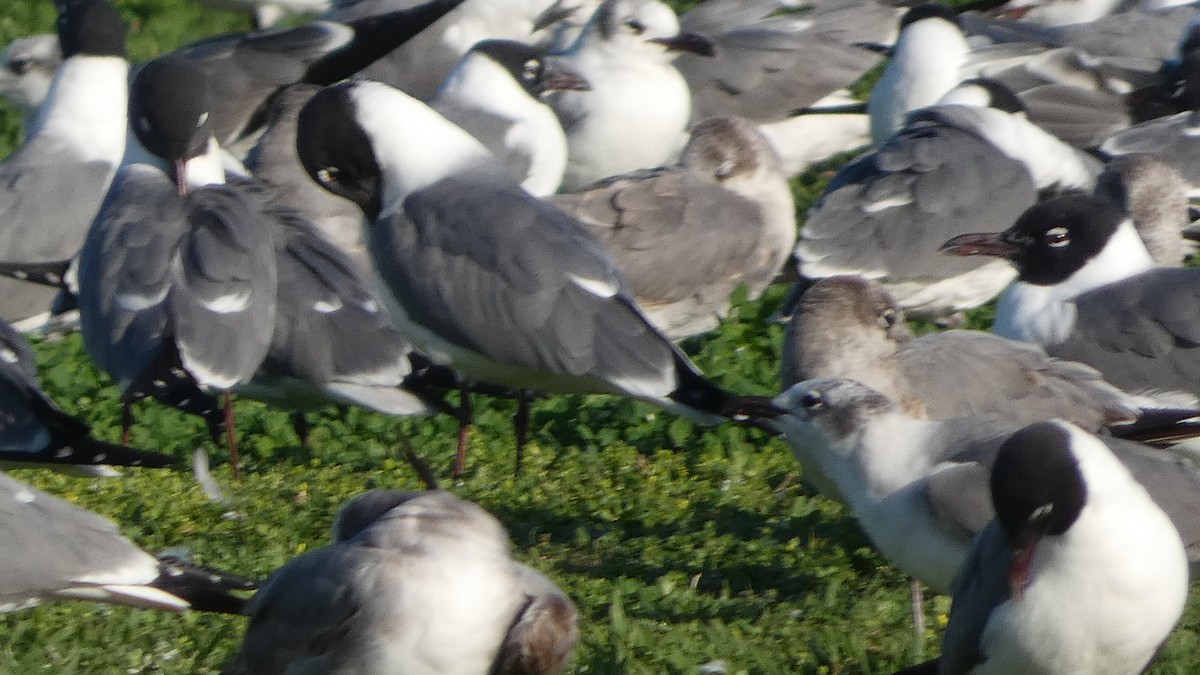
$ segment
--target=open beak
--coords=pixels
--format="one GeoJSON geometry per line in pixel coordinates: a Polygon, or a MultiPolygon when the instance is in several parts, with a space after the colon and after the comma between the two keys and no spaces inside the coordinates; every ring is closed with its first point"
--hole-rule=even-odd
{"type": "Polygon", "coordinates": [[[714,43],[706,36],[700,34],[685,31],[671,37],[649,39],[649,42],[660,44],[669,50],[693,53],[701,56],[712,57],[716,56],[716,49],[714,43]]]}
{"type": "Polygon", "coordinates": [[[566,60],[551,56],[544,59],[540,83],[539,93],[561,90],[584,91],[591,90],[590,83],[581,75],[570,67],[566,60]]]}
{"type": "Polygon", "coordinates": [[[1004,240],[1001,233],[973,233],[956,236],[944,243],[939,249],[940,253],[959,256],[968,256],[985,255],[1011,259],[1019,251],[1018,247],[1004,240]]]}

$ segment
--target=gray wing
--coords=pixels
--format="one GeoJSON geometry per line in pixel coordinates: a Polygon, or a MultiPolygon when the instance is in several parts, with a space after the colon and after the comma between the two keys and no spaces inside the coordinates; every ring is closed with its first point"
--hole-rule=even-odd
{"type": "Polygon", "coordinates": [[[1200,275],[1195,270],[1162,268],[1079,295],[1075,301],[1077,313],[1074,330],[1064,342],[1044,346],[1050,355],[1082,362],[1099,370],[1109,382],[1128,392],[1184,392],[1193,396],[1200,391],[1200,275]]]}
{"type": "Polygon", "coordinates": [[[802,275],[814,278],[844,273],[895,280],[943,280],[982,267],[987,261],[948,258],[937,252],[942,242],[966,231],[1007,229],[1037,197],[1032,178],[1024,166],[969,131],[930,120],[913,122],[880,149],[860,157],[841,169],[831,182],[802,227],[796,249],[802,275]]]}
{"type": "Polygon", "coordinates": [[[412,370],[409,360],[411,347],[407,339],[393,327],[374,291],[354,269],[350,259],[317,233],[312,225],[292,212],[276,209],[275,245],[278,274],[277,308],[271,345],[257,378],[297,378],[331,394],[345,398],[349,392],[360,392],[365,399],[353,401],[394,413],[427,411],[427,407],[415,398],[395,390],[412,370]],[[398,398],[411,399],[399,410],[387,403],[398,398]]]}
{"type": "Polygon", "coordinates": [[[1173,168],[1192,185],[1200,185],[1200,115],[1200,111],[1192,111],[1148,121],[1117,133],[1102,144],[1101,150],[1110,155],[1125,155],[1137,153],[1151,154],[1173,168]]]}
{"type": "Polygon", "coordinates": [[[942,528],[965,540],[976,535],[994,516],[989,487],[990,467],[973,461],[944,465],[925,479],[923,496],[926,504],[942,528]]]}
{"type": "Polygon", "coordinates": [[[213,87],[213,106],[210,113],[215,135],[221,145],[228,146],[241,137],[256,120],[261,120],[266,102],[280,87],[300,81],[311,64],[333,50],[346,44],[354,33],[346,27],[331,22],[313,21],[292,28],[256,33],[214,37],[180,49],[176,53],[195,62],[204,69],[213,87]]]}
{"type": "Polygon", "coordinates": [[[1099,437],[1145,489],[1154,501],[1172,521],[1182,538],[1193,576],[1200,570],[1200,472],[1192,460],[1174,452],[1161,450],[1113,437],[1099,437]]]}
{"type": "Polygon", "coordinates": [[[1064,84],[1045,84],[1020,92],[1019,97],[1026,107],[1029,120],[1038,126],[1072,146],[1079,148],[1091,148],[1099,146],[1112,135],[1128,127],[1132,122],[1123,97],[1114,93],[1094,91],[1064,84]]]}
{"type": "Polygon", "coordinates": [[[604,183],[585,192],[553,196],[553,203],[578,219],[588,231],[602,243],[625,274],[640,305],[647,307],[681,301],[698,295],[718,303],[726,303],[732,290],[741,282],[758,291],[775,276],[777,256],[762,251],[764,218],[759,206],[714,182],[685,171],[670,169],[604,183]]]}
{"type": "Polygon", "coordinates": [[[175,339],[183,365],[201,384],[223,389],[250,379],[266,356],[275,324],[277,279],[271,219],[235,186],[210,185],[191,191],[187,197],[187,217],[189,229],[180,241],[170,264],[170,299],[175,339]]]}
{"type": "Polygon", "coordinates": [[[354,586],[358,578],[366,573],[363,568],[373,554],[372,550],[346,545],[333,545],[297,556],[272,574],[247,605],[245,611],[250,619],[240,650],[221,672],[225,675],[281,675],[286,672],[337,672],[334,652],[355,636],[363,615],[361,608],[363,599],[354,586]]]}
{"type": "Polygon", "coordinates": [[[700,120],[719,115],[736,115],[758,122],[778,121],[858,79],[880,61],[879,55],[852,45],[857,42],[881,42],[896,27],[895,10],[876,3],[822,2],[806,3],[803,14],[780,12],[782,3],[775,1],[733,1],[707,0],[680,17],[681,28],[708,36],[715,43],[715,58],[683,54],[674,62],[688,83],[693,97],[693,119],[700,120]]]}
{"type": "MultiPolygon", "coordinates": [[[[77,253],[100,206],[115,172],[115,167],[105,162],[77,163],[53,144],[35,139],[0,165],[0,247],[0,259],[9,262],[51,262],[69,259],[77,253]]],[[[57,291],[29,283],[0,278],[0,319],[14,321],[48,311],[57,291]]]]}
{"type": "Polygon", "coordinates": [[[28,454],[31,460],[48,449],[55,449],[89,432],[87,425],[60,410],[41,389],[36,378],[36,367],[33,351],[23,336],[5,322],[0,321],[0,451],[19,456],[28,454]]]}
{"type": "Polygon", "coordinates": [[[966,675],[985,659],[980,650],[981,637],[994,609],[1009,599],[1008,571],[1013,553],[998,521],[992,520],[975,539],[967,559],[956,577],[952,590],[953,601],[948,625],[942,639],[942,653],[938,660],[940,675],[966,675]]]}
{"type": "Polygon", "coordinates": [[[144,371],[161,351],[170,326],[168,299],[172,253],[187,229],[186,214],[173,182],[159,169],[146,165],[130,165],[120,171],[81,248],[78,268],[81,327],[85,348],[95,364],[125,387],[144,371]]]}
{"type": "Polygon", "coordinates": [[[675,349],[649,325],[634,303],[626,281],[607,253],[572,218],[508,181],[452,176],[406,198],[403,214],[372,226],[372,248],[379,271],[410,318],[453,343],[486,356],[493,361],[558,373],[660,380],[674,371],[675,349]]]}
{"type": "Polygon", "coordinates": [[[1020,425],[1051,418],[1065,419],[1094,432],[1107,424],[1135,419],[1139,412],[1128,395],[1105,382],[1098,371],[1083,364],[1051,358],[1039,347],[979,331],[950,331],[926,335],[905,344],[898,355],[904,383],[909,392],[922,402],[930,418],[947,418],[977,415],[993,415],[1020,425]]]}
{"type": "Polygon", "coordinates": [[[104,583],[144,584],[154,580],[158,573],[158,562],[122,536],[112,522],[98,515],[79,508],[0,473],[0,539],[5,543],[0,548],[0,612],[13,610],[73,587],[99,584],[88,581],[104,575],[104,583]]]}

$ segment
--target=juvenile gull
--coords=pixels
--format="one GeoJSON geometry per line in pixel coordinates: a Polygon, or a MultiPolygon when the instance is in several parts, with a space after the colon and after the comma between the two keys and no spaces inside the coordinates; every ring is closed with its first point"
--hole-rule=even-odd
{"type": "MultiPolygon", "coordinates": [[[[844,501],[878,550],[897,567],[943,593],[950,591],[952,580],[967,558],[972,538],[994,517],[987,482],[999,447],[1022,426],[988,417],[964,417],[941,420],[918,420],[904,413],[894,401],[856,381],[839,378],[824,378],[798,383],[773,400],[776,411],[764,414],[788,442],[803,467],[806,480],[833,497],[844,501]]],[[[1102,440],[1169,517],[1183,538],[1190,565],[1200,565],[1200,470],[1179,455],[1106,436],[1102,440]]]]}
{"type": "Polygon", "coordinates": [[[298,672],[450,675],[555,675],[563,670],[578,638],[577,612],[572,602],[544,575],[512,559],[509,539],[497,520],[477,506],[444,492],[413,493],[376,489],[351,500],[340,511],[333,526],[333,543],[291,560],[271,576],[246,608],[251,620],[242,647],[222,672],[226,675],[269,675],[298,672]]]}
{"type": "Polygon", "coordinates": [[[728,310],[731,292],[742,285],[753,300],[772,282],[790,255],[796,233],[793,197],[774,152],[752,125],[740,118],[720,117],[697,124],[677,166],[641,171],[610,178],[581,192],[554,196],[552,202],[578,219],[603,244],[629,280],[636,299],[650,321],[674,341],[712,330],[728,310]]]}

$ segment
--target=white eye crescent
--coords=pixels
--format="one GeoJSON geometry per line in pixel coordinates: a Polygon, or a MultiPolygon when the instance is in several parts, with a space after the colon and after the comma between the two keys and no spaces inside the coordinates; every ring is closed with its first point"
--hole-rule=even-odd
{"type": "Polygon", "coordinates": [[[1068,228],[1063,226],[1058,226],[1048,229],[1044,236],[1044,240],[1049,247],[1060,248],[1066,246],[1070,243],[1070,234],[1068,228]]]}

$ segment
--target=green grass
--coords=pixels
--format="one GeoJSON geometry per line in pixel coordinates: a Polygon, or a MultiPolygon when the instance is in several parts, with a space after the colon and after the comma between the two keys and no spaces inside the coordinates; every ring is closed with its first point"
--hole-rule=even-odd
{"type": "MultiPolygon", "coordinates": [[[[245,480],[235,484],[219,452],[215,472],[233,501],[224,506],[206,500],[187,471],[131,470],[123,480],[87,480],[24,470],[13,475],[118,521],[125,533],[149,551],[184,546],[200,562],[264,577],[292,556],[326,543],[331,516],[344,500],[370,487],[418,489],[419,481],[398,455],[404,441],[429,460],[449,490],[479,503],[506,524],[520,559],[549,574],[577,602],[582,615],[582,636],[571,673],[696,673],[701,665],[722,661],[728,673],[885,673],[934,654],[950,600],[938,596],[926,605],[930,628],[920,643],[912,635],[906,579],[875,552],[844,508],[810,490],[785,445],[754,432],[728,426],[704,430],[643,404],[603,396],[561,396],[536,402],[523,475],[513,477],[512,403],[480,398],[466,476],[456,483],[448,479],[457,423],[447,418],[396,420],[356,410],[328,410],[315,418],[311,450],[300,447],[284,415],[252,402],[238,402],[245,480]]],[[[77,603],[59,603],[0,617],[0,673],[216,673],[237,647],[246,620],[196,614],[181,616],[77,603]]],[[[715,335],[686,345],[701,367],[726,387],[750,395],[776,392],[781,329],[766,322],[781,300],[783,289],[774,289],[758,302],[741,304],[715,335]]],[[[37,344],[44,387],[66,408],[92,422],[99,436],[115,441],[118,421],[117,390],[88,364],[77,336],[37,344]]],[[[117,0],[135,28],[130,44],[135,58],[146,58],[205,34],[245,26],[246,19],[230,14],[203,15],[186,0],[117,0]]],[[[143,406],[133,444],[185,457],[206,438],[199,422],[163,408],[143,406]]],[[[1153,672],[1192,673],[1200,669],[1200,608],[1193,602],[1153,672]]],[[[53,17],[46,0],[8,0],[0,6],[0,39],[51,29],[53,17]]],[[[799,212],[803,213],[837,166],[830,163],[795,181],[799,212]]],[[[1,121],[12,145],[15,115],[1,121]]]]}

